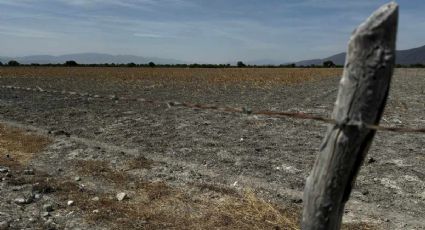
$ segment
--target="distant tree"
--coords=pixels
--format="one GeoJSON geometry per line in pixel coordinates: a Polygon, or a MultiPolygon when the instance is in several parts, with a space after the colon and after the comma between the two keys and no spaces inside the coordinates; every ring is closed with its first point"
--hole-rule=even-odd
{"type": "Polygon", "coordinates": [[[8,66],[19,66],[20,64],[20,63],[14,60],[10,60],[8,63],[8,66]]]}
{"type": "Polygon", "coordinates": [[[0,66],[3,66],[3,64],[4,63],[0,62],[0,66]]]}
{"type": "Polygon", "coordinates": [[[246,66],[242,61],[238,61],[237,63],[237,67],[246,67],[246,66]]]}
{"type": "Polygon", "coordinates": [[[149,62],[148,65],[150,67],[155,67],[156,66],[154,62],[149,62]]]}
{"type": "Polygon", "coordinates": [[[128,67],[136,67],[137,65],[135,63],[131,62],[132,63],[128,63],[127,66],[128,67]]]}
{"type": "Polygon", "coordinates": [[[281,64],[277,67],[291,68],[297,67],[296,66],[296,64],[294,63],[290,63],[292,64],[281,64]]]}
{"type": "Polygon", "coordinates": [[[421,63],[417,63],[415,64],[411,64],[410,67],[415,68],[424,68],[425,66],[425,65],[421,63]]]}
{"type": "Polygon", "coordinates": [[[70,61],[66,61],[64,65],[67,66],[78,66],[78,63],[77,62],[73,60],[68,60],[70,61]]]}
{"type": "Polygon", "coordinates": [[[336,67],[336,65],[330,60],[326,60],[328,61],[323,62],[323,66],[326,67],[330,68],[331,67],[336,67]]]}
{"type": "Polygon", "coordinates": [[[29,65],[34,66],[40,66],[40,64],[36,63],[32,63],[29,65]]]}

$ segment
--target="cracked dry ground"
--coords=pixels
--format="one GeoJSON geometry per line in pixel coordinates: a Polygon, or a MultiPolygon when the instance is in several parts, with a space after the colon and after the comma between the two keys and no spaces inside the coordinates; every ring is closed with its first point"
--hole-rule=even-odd
{"type": "MultiPolygon", "coordinates": [[[[21,229],[292,229],[298,229],[304,182],[312,166],[327,126],[316,122],[171,107],[161,104],[153,104],[96,98],[82,94],[68,95],[1,88],[0,93],[0,179],[0,228],[21,229]],[[120,202],[115,196],[119,193],[126,193],[126,198],[120,202]]],[[[52,77],[45,68],[45,75],[39,73],[35,76],[0,71],[0,84],[60,91],[67,90],[92,94],[140,97],[157,100],[186,101],[211,104],[238,106],[246,105],[254,109],[263,109],[301,111],[328,116],[333,108],[339,77],[329,77],[297,84],[278,82],[274,84],[253,84],[249,81],[231,82],[211,81],[195,76],[185,83],[171,78],[137,78],[126,79],[96,75],[75,75],[62,73],[52,77]]],[[[365,164],[362,168],[344,215],[345,229],[425,229],[425,177],[423,168],[425,144],[424,135],[378,132],[365,164]]],[[[424,105],[425,71],[412,69],[396,70],[387,108],[382,121],[382,125],[420,127],[425,125],[424,105]]]]}

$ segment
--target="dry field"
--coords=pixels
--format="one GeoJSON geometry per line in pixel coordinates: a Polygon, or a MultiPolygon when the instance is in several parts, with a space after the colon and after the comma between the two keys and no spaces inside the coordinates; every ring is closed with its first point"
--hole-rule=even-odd
{"type": "Polygon", "coordinates": [[[334,68],[330,69],[320,68],[227,68],[219,69],[221,68],[127,68],[83,67],[76,68],[52,67],[11,67],[9,68],[0,68],[0,76],[35,77],[51,77],[55,78],[68,77],[93,77],[122,82],[122,81],[132,84],[155,83],[159,86],[166,84],[180,84],[184,85],[191,84],[211,84],[223,86],[234,84],[242,84],[248,87],[270,87],[279,84],[283,85],[301,83],[308,81],[317,81],[327,78],[340,75],[343,69],[334,68]]]}
{"type": "MultiPolygon", "coordinates": [[[[14,85],[24,89],[0,89],[0,223],[13,229],[31,228],[90,229],[299,229],[299,214],[302,207],[302,192],[305,179],[311,168],[326,129],[326,125],[315,122],[170,107],[166,105],[118,100],[120,96],[165,101],[171,100],[220,105],[245,106],[256,109],[300,111],[328,116],[332,109],[341,69],[254,69],[100,68],[21,67],[17,68],[0,68],[0,85],[14,85]],[[126,193],[126,198],[121,201],[116,198],[117,193],[126,193]],[[62,89],[76,93],[61,94],[62,89]],[[115,96],[109,99],[95,95],[115,96]],[[42,89],[45,93],[26,89],[42,89]]],[[[345,211],[344,229],[425,229],[425,176],[423,170],[425,146],[423,135],[384,133],[379,132],[345,211]]],[[[396,70],[388,105],[383,121],[383,125],[421,127],[425,125],[424,105],[425,71],[413,69],[396,70]]]]}

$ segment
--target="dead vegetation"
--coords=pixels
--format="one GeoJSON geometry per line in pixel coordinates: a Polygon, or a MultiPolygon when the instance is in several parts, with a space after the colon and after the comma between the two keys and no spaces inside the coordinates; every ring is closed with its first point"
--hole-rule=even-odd
{"type": "Polygon", "coordinates": [[[101,77],[102,79],[115,80],[121,83],[125,82],[133,84],[137,84],[141,82],[148,83],[153,86],[174,85],[190,85],[202,83],[207,83],[209,86],[214,85],[228,86],[242,83],[247,86],[266,88],[278,84],[284,85],[302,83],[308,81],[316,81],[342,75],[342,69],[338,68],[118,68],[96,67],[72,67],[11,67],[9,68],[0,68],[0,76],[17,77],[37,77],[42,76],[55,78],[70,77],[74,78],[85,77],[101,77]]]}
{"type": "Polygon", "coordinates": [[[45,178],[38,180],[33,188],[40,192],[53,193],[63,204],[68,200],[76,201],[75,210],[82,212],[84,217],[92,224],[111,227],[115,229],[133,229],[137,228],[158,229],[170,228],[177,229],[297,229],[298,218],[297,216],[298,210],[294,211],[296,207],[280,208],[257,197],[254,192],[248,191],[241,195],[234,190],[210,184],[198,185],[199,190],[192,191],[193,187],[173,188],[161,181],[154,182],[137,180],[124,172],[117,172],[108,166],[107,162],[97,161],[78,161],[74,164],[80,172],[95,179],[104,179],[115,184],[116,189],[133,190],[129,199],[122,201],[117,200],[114,193],[102,193],[91,191],[82,187],[78,183],[68,180],[60,180],[53,178],[45,178]],[[217,194],[216,199],[205,195],[206,190],[217,194]]]}
{"type": "MultiPolygon", "coordinates": [[[[58,200],[58,209],[67,209],[79,212],[90,224],[115,229],[135,229],[139,228],[152,229],[299,229],[300,206],[279,206],[258,197],[254,191],[246,191],[242,193],[232,188],[217,184],[200,183],[196,184],[187,184],[182,187],[172,187],[161,181],[146,181],[133,177],[125,171],[118,171],[111,167],[108,162],[93,160],[78,160],[71,164],[69,170],[74,170],[80,174],[89,177],[89,179],[103,183],[107,186],[112,186],[114,190],[98,190],[94,191],[86,188],[79,183],[70,179],[47,174],[39,170],[35,170],[33,175],[17,174],[7,182],[13,186],[18,185],[31,184],[33,192],[37,193],[48,194],[58,200]],[[118,201],[115,196],[117,191],[124,190],[131,192],[129,199],[118,201]],[[68,200],[75,200],[75,205],[69,208],[65,205],[68,200]]],[[[14,167],[19,170],[24,168],[30,163],[36,153],[40,152],[52,141],[45,137],[26,133],[25,131],[14,129],[0,125],[0,149],[3,153],[0,162],[0,166],[14,167]]],[[[133,169],[139,168],[150,169],[155,165],[153,161],[142,157],[129,161],[128,168],[133,169]]],[[[363,224],[350,224],[343,227],[348,230],[361,229],[373,229],[373,227],[363,224]]]]}
{"type": "Polygon", "coordinates": [[[0,124],[0,148],[1,154],[0,161],[0,165],[10,167],[17,167],[20,165],[25,165],[33,158],[35,154],[43,150],[51,141],[50,139],[42,136],[27,133],[21,130],[16,129],[4,126],[0,124]]]}
{"type": "MultiPolygon", "coordinates": [[[[60,182],[56,180],[51,180],[49,185],[40,186],[48,190],[53,190],[58,197],[65,201],[69,199],[76,201],[76,208],[81,211],[90,223],[107,226],[117,229],[133,229],[137,228],[158,229],[170,228],[176,229],[299,229],[300,206],[279,207],[256,196],[255,192],[248,190],[241,194],[236,190],[222,185],[202,183],[188,185],[182,188],[174,188],[161,181],[143,181],[132,177],[124,172],[118,172],[108,166],[107,162],[97,161],[78,161],[75,165],[79,167],[80,172],[96,179],[101,178],[113,183],[117,189],[132,190],[130,200],[118,201],[113,193],[99,193],[83,189],[76,182],[60,182]],[[213,192],[214,196],[206,195],[213,192]],[[93,200],[96,196],[99,200],[93,200]]],[[[368,225],[347,225],[345,229],[372,229],[370,228],[362,228],[368,225]]]]}
{"type": "Polygon", "coordinates": [[[140,169],[151,169],[154,162],[152,160],[148,159],[143,156],[139,156],[131,160],[126,163],[127,169],[127,170],[140,169]]]}
{"type": "Polygon", "coordinates": [[[103,161],[91,160],[76,160],[74,163],[74,167],[78,173],[95,178],[103,180],[110,183],[121,184],[126,183],[126,174],[123,172],[116,171],[110,168],[107,162],[103,161]]]}

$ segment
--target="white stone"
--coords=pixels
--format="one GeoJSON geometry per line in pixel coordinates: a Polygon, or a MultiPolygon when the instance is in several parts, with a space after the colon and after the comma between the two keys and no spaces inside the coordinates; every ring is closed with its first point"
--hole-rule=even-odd
{"type": "Polygon", "coordinates": [[[119,193],[116,195],[117,200],[120,201],[124,200],[124,199],[128,198],[127,194],[123,192],[119,193]]]}

